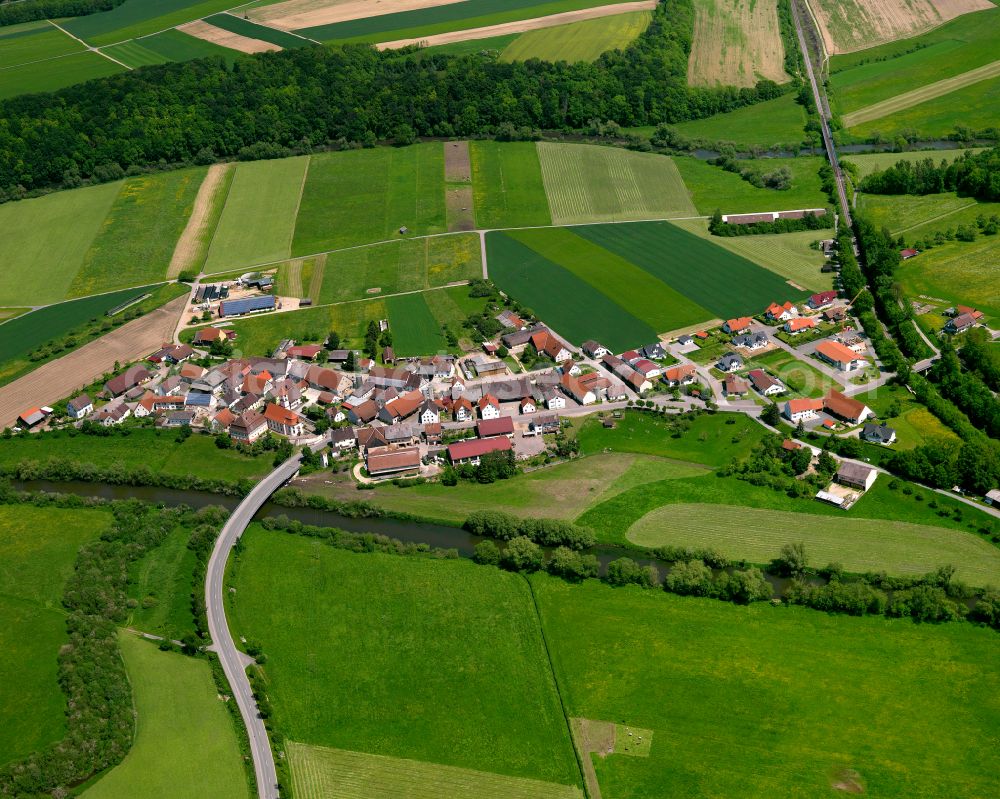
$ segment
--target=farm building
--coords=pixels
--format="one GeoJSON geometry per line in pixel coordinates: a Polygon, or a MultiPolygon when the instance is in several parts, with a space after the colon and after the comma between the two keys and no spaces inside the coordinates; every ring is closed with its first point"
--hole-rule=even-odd
{"type": "Polygon", "coordinates": [[[420,465],[420,454],[419,447],[383,447],[376,450],[366,452],[366,467],[371,477],[395,477],[407,472],[419,471],[420,465]]]}
{"type": "Polygon", "coordinates": [[[252,313],[272,311],[276,308],[275,296],[268,295],[235,300],[225,300],[219,304],[219,315],[224,318],[244,315],[252,313]]]}
{"type": "Polygon", "coordinates": [[[846,396],[838,391],[831,389],[822,401],[822,407],[828,413],[852,424],[859,424],[873,414],[872,410],[862,402],[846,396]]]}
{"type": "Polygon", "coordinates": [[[511,441],[505,436],[501,436],[483,439],[471,439],[457,442],[448,446],[448,456],[451,463],[456,465],[461,464],[471,464],[478,465],[482,456],[492,452],[503,452],[512,451],[511,441]]]}
{"type": "Polygon", "coordinates": [[[24,430],[29,430],[39,425],[47,418],[48,414],[44,409],[34,407],[20,414],[17,418],[17,426],[24,430]]]}
{"type": "Polygon", "coordinates": [[[840,466],[836,474],[835,479],[839,484],[858,489],[862,491],[867,491],[875,481],[878,473],[874,468],[851,462],[844,462],[840,466]]]}
{"type": "Polygon", "coordinates": [[[512,439],[514,432],[514,426],[512,417],[499,417],[501,418],[479,421],[477,424],[477,436],[482,439],[498,436],[506,436],[512,439]]]}
{"type": "Polygon", "coordinates": [[[783,414],[786,418],[795,423],[814,418],[823,407],[823,400],[803,398],[801,399],[791,399],[786,402],[783,410],[783,414]]]}

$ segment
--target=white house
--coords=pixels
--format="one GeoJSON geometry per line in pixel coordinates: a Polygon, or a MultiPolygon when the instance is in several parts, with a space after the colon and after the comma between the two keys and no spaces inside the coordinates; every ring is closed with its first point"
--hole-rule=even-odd
{"type": "Polygon", "coordinates": [[[488,393],[479,400],[479,409],[481,418],[485,420],[492,419],[500,418],[500,407],[498,399],[488,393]]]}
{"type": "Polygon", "coordinates": [[[421,424],[435,424],[440,422],[440,408],[434,403],[428,400],[421,407],[419,411],[419,420],[421,424]]]}
{"type": "Polygon", "coordinates": [[[806,399],[790,399],[785,404],[783,412],[786,418],[795,423],[815,418],[823,406],[823,400],[804,398],[806,399]]]}
{"type": "Polygon", "coordinates": [[[93,403],[87,394],[83,394],[71,400],[67,404],[67,411],[70,417],[74,419],[80,419],[86,416],[93,411],[93,403]]]}

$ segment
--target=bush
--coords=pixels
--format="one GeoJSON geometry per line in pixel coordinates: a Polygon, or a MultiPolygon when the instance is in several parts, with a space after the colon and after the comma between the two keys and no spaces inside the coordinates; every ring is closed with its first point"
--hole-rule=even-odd
{"type": "Polygon", "coordinates": [[[500,562],[500,550],[493,541],[487,540],[479,543],[475,546],[473,558],[478,564],[497,566],[500,562]]]}
{"type": "Polygon", "coordinates": [[[659,573],[655,566],[643,567],[630,558],[624,557],[615,560],[608,564],[607,571],[603,580],[613,586],[622,586],[632,584],[649,587],[659,583],[659,573]]]}
{"type": "Polygon", "coordinates": [[[541,569],[543,562],[543,554],[541,548],[525,536],[518,536],[510,540],[502,556],[502,561],[505,566],[516,571],[532,572],[541,569]]]}

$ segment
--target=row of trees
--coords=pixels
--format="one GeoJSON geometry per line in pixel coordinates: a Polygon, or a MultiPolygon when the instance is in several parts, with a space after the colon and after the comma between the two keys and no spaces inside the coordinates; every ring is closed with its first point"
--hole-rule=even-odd
{"type": "Polygon", "coordinates": [[[489,55],[378,51],[367,45],[298,48],[241,58],[231,65],[212,58],[147,67],[46,94],[25,95],[0,102],[0,199],[16,198],[31,190],[113,180],[140,170],[210,162],[218,158],[271,158],[321,147],[373,145],[380,140],[412,141],[415,136],[491,136],[517,138],[521,129],[579,130],[596,117],[632,127],[701,118],[779,96],[786,90],[766,79],[749,88],[703,88],[687,86],[687,68],[693,29],[693,0],[662,0],[648,29],[624,51],[609,51],[592,63],[500,62],[489,55]]]}
{"type": "Polygon", "coordinates": [[[520,518],[501,511],[489,510],[471,512],[463,524],[464,529],[477,536],[510,541],[518,537],[524,537],[533,542],[545,546],[565,546],[577,550],[584,549],[594,545],[596,538],[591,530],[566,521],[549,519],[520,518]]]}
{"type": "Polygon", "coordinates": [[[968,151],[952,162],[944,160],[937,164],[930,158],[914,162],[902,160],[892,166],[868,175],[861,181],[859,189],[864,192],[876,194],[908,194],[925,195],[953,191],[987,202],[1000,201],[1000,148],[996,147],[979,153],[968,151]]]}

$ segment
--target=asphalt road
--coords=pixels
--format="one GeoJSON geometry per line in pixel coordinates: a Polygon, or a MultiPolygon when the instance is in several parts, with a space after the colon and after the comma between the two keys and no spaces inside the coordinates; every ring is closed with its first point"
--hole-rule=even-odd
{"type": "Polygon", "coordinates": [[[259,799],[278,799],[276,769],[267,733],[257,707],[244,666],[246,656],[237,649],[227,623],[224,604],[224,580],[227,559],[231,550],[257,511],[272,494],[294,475],[299,466],[301,456],[295,455],[262,479],[230,515],[216,541],[207,569],[205,589],[208,625],[214,649],[217,653],[247,729],[256,776],[259,799]]]}

